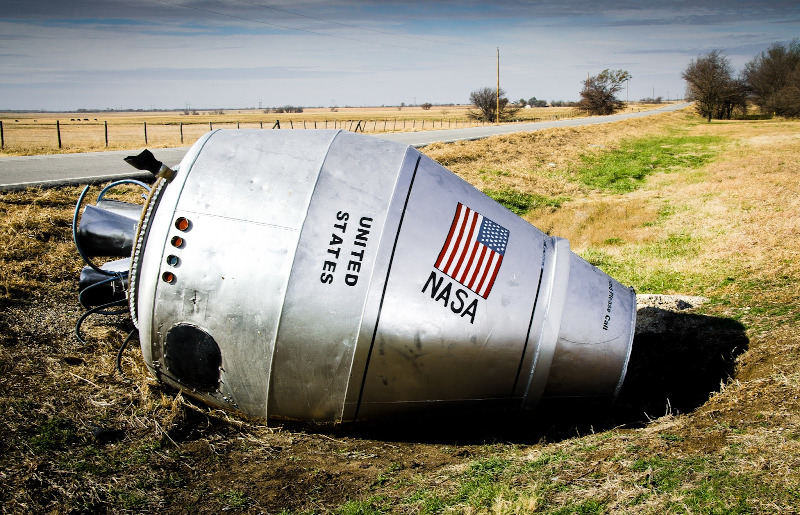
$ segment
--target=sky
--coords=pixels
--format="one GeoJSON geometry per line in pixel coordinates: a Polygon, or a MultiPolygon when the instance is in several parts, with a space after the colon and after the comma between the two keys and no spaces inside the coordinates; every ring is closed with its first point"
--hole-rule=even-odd
{"type": "Polygon", "coordinates": [[[625,69],[633,76],[620,98],[634,100],[647,97],[681,98],[686,87],[680,75],[691,59],[715,49],[723,50],[736,70],[775,42],[788,42],[800,36],[800,2],[779,0],[701,0],[664,2],[623,0],[495,0],[491,2],[463,0],[394,1],[337,0],[0,0],[0,110],[157,109],[249,108],[283,106],[325,107],[468,103],[470,91],[496,85],[498,48],[500,83],[510,99],[578,100],[583,80],[606,69],[625,69]]]}

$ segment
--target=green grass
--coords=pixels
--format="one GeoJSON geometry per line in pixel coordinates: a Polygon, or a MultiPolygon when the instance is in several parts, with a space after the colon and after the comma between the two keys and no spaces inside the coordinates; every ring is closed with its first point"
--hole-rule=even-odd
{"type": "MultiPolygon", "coordinates": [[[[570,495],[582,491],[582,482],[568,479],[580,455],[578,449],[564,450],[560,453],[546,454],[532,461],[519,460],[491,457],[473,462],[466,471],[455,477],[455,485],[449,490],[420,489],[406,498],[402,504],[412,506],[414,513],[487,512],[497,507],[499,500],[511,507],[508,513],[518,512],[528,499],[537,500],[537,512],[554,515],[607,513],[609,499],[602,495],[588,498],[570,495]]],[[[624,482],[638,485],[642,494],[624,502],[620,507],[630,508],[657,497],[660,508],[667,512],[736,514],[754,512],[752,500],[771,498],[783,503],[791,503],[798,494],[791,489],[777,490],[736,471],[736,464],[742,457],[740,449],[730,448],[719,456],[701,456],[671,457],[656,455],[638,459],[628,465],[630,473],[624,482]]],[[[350,501],[336,513],[345,514],[361,514],[384,513],[388,506],[384,497],[372,497],[362,502],[350,501]]],[[[673,442],[681,441],[666,433],[666,440],[673,442]]],[[[592,474],[590,478],[603,479],[603,475],[592,474]]]]}
{"type": "Polygon", "coordinates": [[[625,193],[637,189],[650,174],[660,171],[670,171],[678,169],[695,169],[707,163],[717,155],[724,138],[711,136],[685,136],[669,135],[624,141],[618,149],[596,154],[587,154],[582,157],[583,165],[575,171],[577,178],[584,184],[592,188],[606,190],[616,193],[625,193]]]}
{"type": "Polygon", "coordinates": [[[251,499],[241,491],[233,489],[228,491],[220,493],[219,496],[220,502],[225,505],[229,509],[242,509],[252,503],[251,499]]]}
{"type": "Polygon", "coordinates": [[[794,494],[788,490],[775,490],[743,474],[736,474],[733,459],[738,451],[730,450],[720,457],[701,456],[673,459],[657,456],[636,460],[631,467],[631,471],[640,473],[641,479],[640,486],[646,489],[646,496],[670,494],[671,499],[680,499],[680,502],[673,502],[671,507],[681,513],[711,513],[728,514],[751,513],[755,511],[748,500],[770,498],[789,503],[794,494]]]}
{"type": "Polygon", "coordinates": [[[57,417],[46,420],[38,429],[37,434],[30,438],[30,445],[33,450],[38,453],[43,453],[49,451],[63,450],[75,442],[77,438],[76,430],[69,421],[57,417]]]}
{"type": "MultiPolygon", "coordinates": [[[[624,248],[620,255],[612,255],[603,247],[590,247],[579,254],[587,261],[624,284],[633,286],[637,291],[649,293],[666,293],[678,291],[684,292],[699,287],[711,285],[720,280],[718,276],[724,272],[720,270],[700,270],[690,273],[678,271],[669,266],[670,262],[692,259],[699,254],[703,241],[684,232],[677,232],[651,243],[624,248]],[[642,266],[642,263],[652,263],[654,262],[664,263],[659,266],[642,266]]],[[[613,239],[603,242],[608,247],[618,247],[623,242],[613,239]]]]}
{"type": "Polygon", "coordinates": [[[509,188],[496,190],[492,189],[483,190],[485,194],[517,215],[521,216],[533,209],[546,207],[553,208],[559,208],[569,198],[563,197],[549,197],[542,195],[525,193],[509,188]]]}

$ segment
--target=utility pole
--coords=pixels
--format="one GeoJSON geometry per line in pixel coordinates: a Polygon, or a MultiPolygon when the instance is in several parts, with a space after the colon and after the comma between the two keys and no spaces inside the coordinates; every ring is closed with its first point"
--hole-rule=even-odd
{"type": "Polygon", "coordinates": [[[497,78],[496,101],[496,123],[499,124],[499,86],[500,82],[499,53],[499,47],[497,47],[497,78]]]}

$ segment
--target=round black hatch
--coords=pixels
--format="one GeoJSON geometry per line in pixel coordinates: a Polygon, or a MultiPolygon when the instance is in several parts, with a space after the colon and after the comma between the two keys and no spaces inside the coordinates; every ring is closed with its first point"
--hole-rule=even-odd
{"type": "Polygon", "coordinates": [[[183,384],[199,390],[212,391],[217,389],[220,381],[221,351],[212,336],[205,331],[193,325],[187,324],[179,324],[167,331],[165,347],[165,364],[168,371],[174,378],[183,384]]]}

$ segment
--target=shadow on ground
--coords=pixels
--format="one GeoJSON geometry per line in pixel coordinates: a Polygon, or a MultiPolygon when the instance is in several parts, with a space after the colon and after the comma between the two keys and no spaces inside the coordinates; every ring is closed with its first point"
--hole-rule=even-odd
{"type": "Polygon", "coordinates": [[[637,316],[648,323],[638,324],[625,382],[615,403],[605,399],[548,399],[543,401],[536,412],[522,415],[513,407],[482,411],[411,414],[404,418],[344,425],[331,429],[331,434],[392,441],[421,442],[457,445],[508,442],[529,444],[545,441],[551,442],[618,427],[635,428],[668,413],[679,414],[691,412],[706,402],[711,394],[720,390],[721,385],[734,375],[737,356],[747,349],[748,343],[744,327],[731,319],[675,312],[653,307],[639,308],[637,316]]]}

